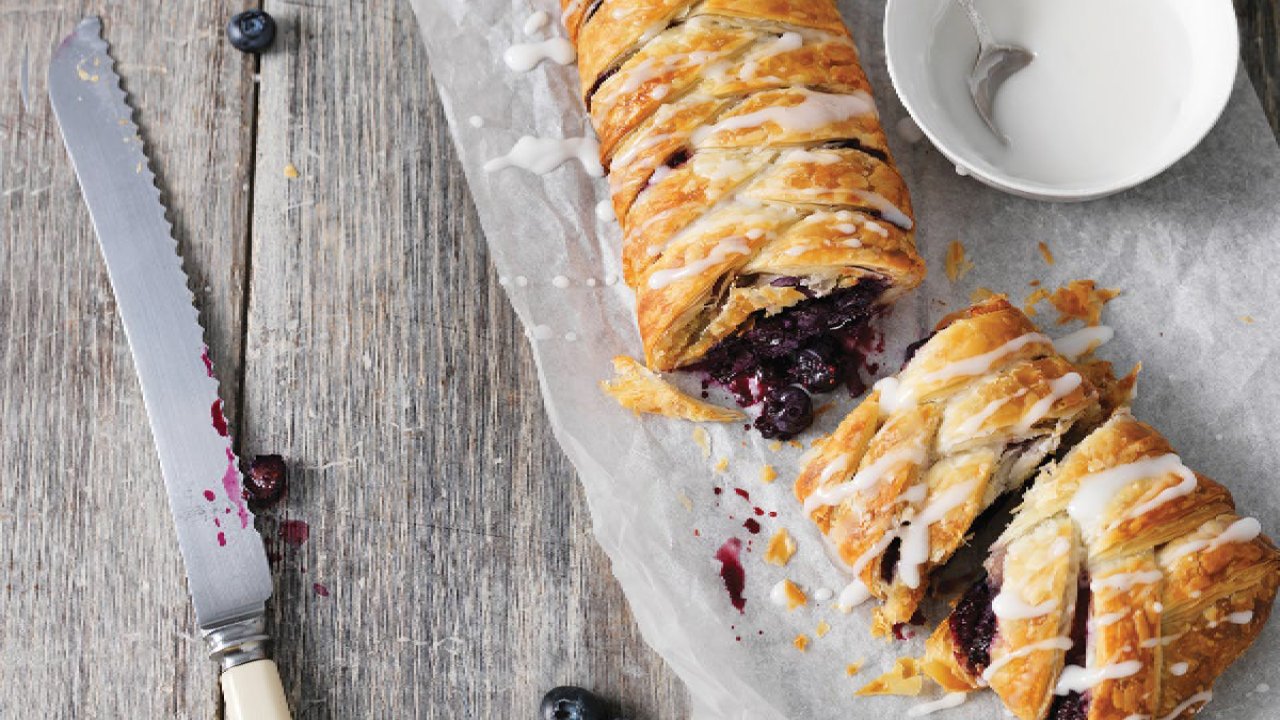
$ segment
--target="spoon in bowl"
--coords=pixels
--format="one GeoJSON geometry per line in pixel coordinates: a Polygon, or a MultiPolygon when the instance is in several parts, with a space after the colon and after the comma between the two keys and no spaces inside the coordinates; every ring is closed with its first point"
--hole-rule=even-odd
{"type": "Polygon", "coordinates": [[[1027,66],[1034,58],[1034,54],[1022,47],[997,43],[975,5],[975,0],[957,0],[968,16],[978,37],[979,51],[975,64],[968,77],[970,93],[980,116],[995,136],[1004,144],[1008,145],[1008,140],[995,123],[993,112],[994,97],[999,87],[1007,78],[1027,66]]]}

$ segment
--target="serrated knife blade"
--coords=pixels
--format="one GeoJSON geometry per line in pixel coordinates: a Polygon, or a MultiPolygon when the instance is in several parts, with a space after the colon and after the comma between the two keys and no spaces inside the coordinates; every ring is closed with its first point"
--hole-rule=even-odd
{"type": "MultiPolygon", "coordinates": [[[[234,717],[235,700],[228,676],[247,677],[246,668],[270,663],[263,616],[273,588],[263,544],[242,494],[242,480],[223,414],[218,384],[208,357],[202,325],[143,142],[96,16],[83,20],[56,50],[47,72],[50,99],[96,232],[137,371],[178,538],[196,618],[222,668],[229,717],[234,717]]],[[[283,715],[264,715],[255,698],[251,714],[255,717],[287,717],[287,706],[283,715]]]]}

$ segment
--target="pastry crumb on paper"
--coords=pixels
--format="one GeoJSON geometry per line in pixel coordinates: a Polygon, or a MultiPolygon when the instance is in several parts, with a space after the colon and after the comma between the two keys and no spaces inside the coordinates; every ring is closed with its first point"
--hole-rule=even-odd
{"type": "Polygon", "coordinates": [[[723,456],[718,459],[713,469],[716,473],[724,473],[728,468],[729,464],[729,460],[727,456],[723,456]]]}
{"type": "Polygon", "coordinates": [[[298,168],[292,163],[288,163],[284,168],[283,173],[286,178],[291,179],[297,179],[300,175],[298,168]]]}
{"type": "Polygon", "coordinates": [[[1072,281],[1065,286],[1050,291],[1044,288],[1040,288],[1031,293],[1026,299],[1023,310],[1029,316],[1035,316],[1037,312],[1035,307],[1041,300],[1048,300],[1058,313],[1057,324],[1061,325],[1076,320],[1082,321],[1089,326],[1096,326],[1100,324],[1103,307],[1122,292],[1116,289],[1098,288],[1094,280],[1085,279],[1072,281]]]}
{"type": "Polygon", "coordinates": [[[778,476],[776,469],[771,464],[766,464],[761,468],[760,477],[761,482],[765,484],[770,484],[774,482],[778,476]]]}
{"type": "Polygon", "coordinates": [[[766,562],[779,566],[785,566],[796,552],[797,546],[787,529],[781,528],[770,538],[764,557],[766,562]]]}
{"type": "Polygon", "coordinates": [[[769,442],[767,446],[769,450],[776,453],[781,450],[782,446],[782,442],[778,440],[774,440],[769,442]]]}
{"type": "Polygon", "coordinates": [[[782,582],[782,592],[786,606],[789,611],[803,606],[807,604],[808,598],[805,592],[797,585],[792,581],[787,579],[782,582]]]}
{"type": "Polygon", "coordinates": [[[864,664],[864,661],[857,661],[848,664],[845,669],[845,676],[852,677],[858,674],[861,670],[864,664]]]}
{"type": "Polygon", "coordinates": [[[1244,315],[1239,318],[1241,322],[1247,325],[1255,324],[1255,318],[1249,315],[1244,315]]]}
{"type": "Polygon", "coordinates": [[[919,660],[909,657],[897,658],[893,667],[887,672],[871,681],[854,694],[861,696],[887,695],[918,696],[923,688],[923,677],[921,673],[919,660]]]}
{"type": "Polygon", "coordinates": [[[958,240],[950,242],[945,261],[945,271],[949,280],[954,283],[961,279],[976,266],[966,257],[964,245],[958,240]]]}
{"type": "Polygon", "coordinates": [[[831,626],[825,621],[820,621],[817,626],[814,633],[817,638],[823,638],[831,630],[831,626]]]}
{"type": "Polygon", "coordinates": [[[1047,264],[1051,266],[1055,264],[1055,259],[1051,251],[1046,243],[1041,240],[1038,244],[1038,248],[1043,258],[1047,264]]]}
{"type": "Polygon", "coordinates": [[[721,407],[690,397],[629,356],[618,356],[613,359],[615,377],[611,380],[600,382],[601,388],[622,406],[637,413],[655,414],[695,421],[720,422],[736,422],[746,417],[739,411],[721,407]]]}
{"type": "Polygon", "coordinates": [[[691,512],[693,509],[693,501],[682,491],[677,494],[677,499],[686,510],[691,512]]]}
{"type": "Polygon", "coordinates": [[[793,641],[793,646],[801,652],[807,651],[811,641],[807,635],[803,634],[798,634],[793,641]]]}
{"type": "Polygon", "coordinates": [[[692,437],[701,450],[704,458],[709,458],[711,452],[709,435],[705,428],[700,426],[694,428],[692,432],[692,437]]]}
{"type": "Polygon", "coordinates": [[[979,303],[999,294],[987,287],[980,286],[973,291],[970,296],[970,303],[975,304],[979,303]]]}

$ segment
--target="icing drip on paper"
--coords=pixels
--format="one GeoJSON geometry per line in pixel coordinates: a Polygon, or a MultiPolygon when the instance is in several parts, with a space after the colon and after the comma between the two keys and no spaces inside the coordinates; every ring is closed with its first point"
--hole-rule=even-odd
{"type": "Polygon", "coordinates": [[[518,168],[541,175],[549,172],[570,160],[577,159],[590,177],[603,177],[603,169],[598,160],[599,146],[594,137],[573,137],[562,139],[522,136],[507,155],[488,161],[484,166],[485,172],[494,172],[511,167],[518,168]]]}
{"type": "Polygon", "coordinates": [[[528,72],[545,60],[550,60],[560,65],[567,65],[573,63],[576,58],[576,53],[572,44],[566,38],[551,38],[546,40],[536,42],[516,44],[507,49],[503,56],[503,60],[510,69],[516,72],[528,72]]]}

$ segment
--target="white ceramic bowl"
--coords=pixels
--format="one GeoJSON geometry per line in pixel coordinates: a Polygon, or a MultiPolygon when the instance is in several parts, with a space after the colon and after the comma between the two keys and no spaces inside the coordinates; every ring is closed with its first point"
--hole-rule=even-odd
{"type": "Polygon", "coordinates": [[[1009,79],[996,97],[995,116],[1011,142],[1006,148],[987,130],[975,110],[964,81],[978,50],[973,30],[954,0],[887,0],[884,33],[889,72],[902,103],[933,145],[964,172],[991,186],[1023,197],[1070,202],[1097,198],[1135,186],[1164,171],[1196,146],[1217,121],[1232,91],[1238,63],[1238,31],[1232,0],[977,0],[998,40],[1023,45],[1037,54],[1034,63],[1009,79]]]}

